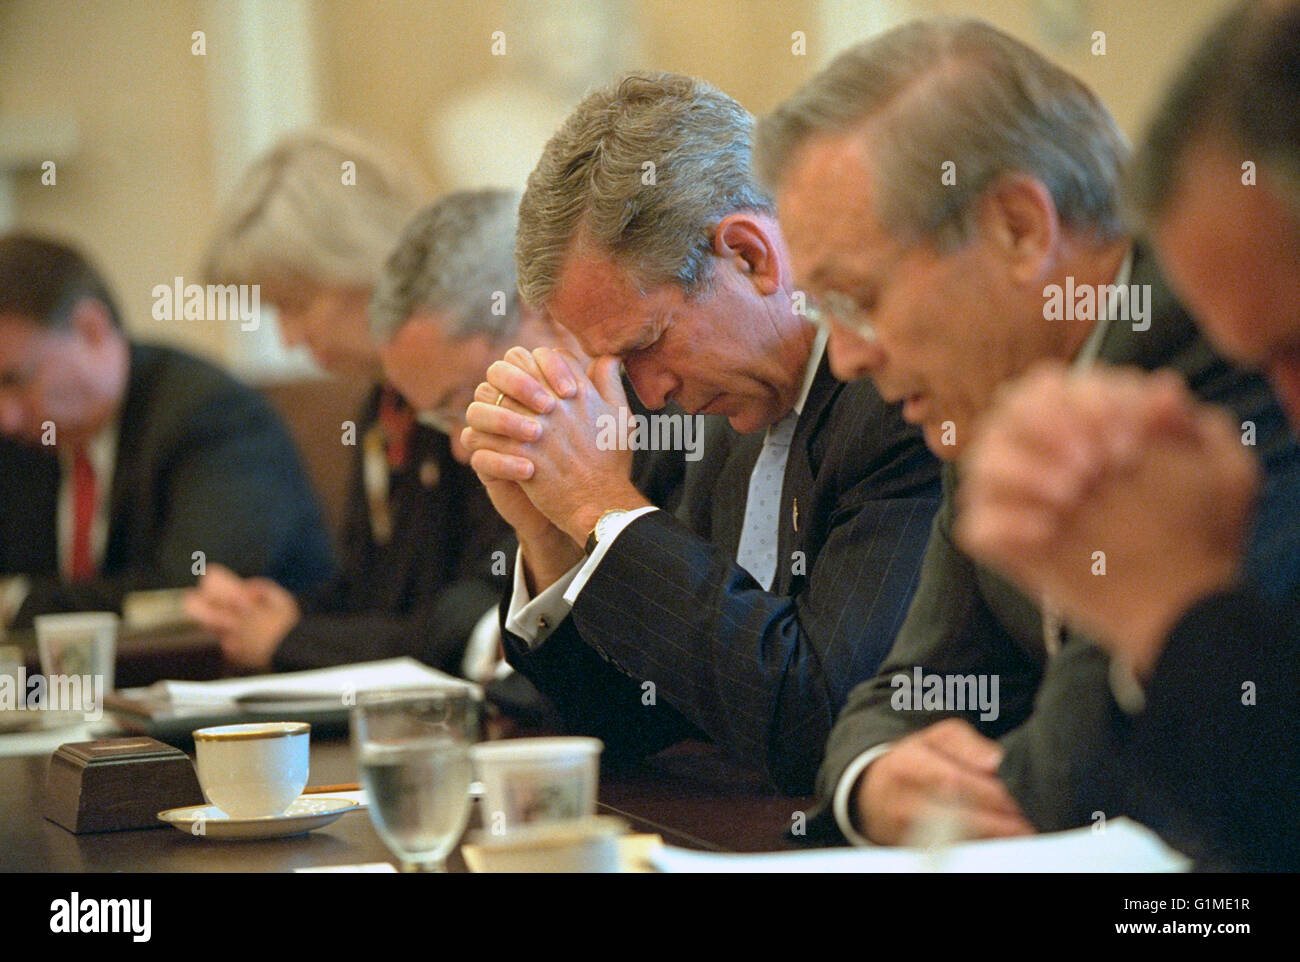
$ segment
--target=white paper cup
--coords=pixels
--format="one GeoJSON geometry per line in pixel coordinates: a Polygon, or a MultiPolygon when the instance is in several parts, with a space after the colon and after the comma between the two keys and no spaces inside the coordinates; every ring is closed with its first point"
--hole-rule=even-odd
{"type": "Polygon", "coordinates": [[[481,815],[484,829],[488,834],[500,836],[525,825],[541,822],[555,822],[583,818],[595,814],[599,757],[604,745],[599,739],[584,737],[547,737],[502,740],[474,745],[470,751],[477,775],[483,786],[481,815]]]}
{"type": "Polygon", "coordinates": [[[511,873],[613,873],[621,870],[619,838],[629,830],[626,820],[611,816],[592,816],[572,821],[530,824],[499,836],[486,831],[474,831],[469,840],[476,847],[483,871],[511,873]]]}
{"type": "Polygon", "coordinates": [[[73,676],[102,676],[104,692],[114,688],[114,669],[119,619],[117,614],[110,612],[85,612],[79,613],[43,615],[33,618],[42,673],[48,678],[56,675],[73,676]]]}
{"type": "Polygon", "coordinates": [[[300,796],[308,781],[310,725],[303,722],[273,722],[230,725],[205,728],[193,731],[198,779],[208,801],[231,818],[271,817],[281,814],[300,796]]]}

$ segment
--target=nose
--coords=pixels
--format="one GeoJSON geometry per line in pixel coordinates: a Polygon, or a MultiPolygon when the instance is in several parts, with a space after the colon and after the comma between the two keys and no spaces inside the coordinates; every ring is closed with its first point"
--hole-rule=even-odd
{"type": "Polygon", "coordinates": [[[827,346],[832,373],[842,381],[853,381],[876,374],[885,364],[885,353],[877,341],[868,341],[837,325],[832,325],[827,346]]]}
{"type": "Polygon", "coordinates": [[[633,357],[624,361],[624,369],[632,383],[638,397],[643,404],[651,410],[657,410],[665,406],[670,395],[680,387],[680,381],[670,372],[656,365],[651,358],[633,357]]]}

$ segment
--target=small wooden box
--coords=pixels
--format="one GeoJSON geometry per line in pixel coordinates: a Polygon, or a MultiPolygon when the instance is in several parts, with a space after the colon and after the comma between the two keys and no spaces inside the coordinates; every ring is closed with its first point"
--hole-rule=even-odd
{"type": "Polygon", "coordinates": [[[63,744],[52,757],[48,772],[45,817],[75,834],[167,827],[156,815],[169,808],[206,804],[190,757],[179,750],[149,737],[129,737],[63,744]]]}

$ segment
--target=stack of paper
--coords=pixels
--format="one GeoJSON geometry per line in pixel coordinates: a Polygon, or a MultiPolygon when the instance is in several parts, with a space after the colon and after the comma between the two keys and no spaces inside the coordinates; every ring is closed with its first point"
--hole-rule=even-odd
{"type": "Polygon", "coordinates": [[[472,683],[425,665],[412,658],[404,657],[321,669],[202,682],[159,681],[147,690],[152,694],[164,696],[174,703],[193,704],[314,700],[338,702],[346,696],[370,689],[400,689],[448,686],[476,688],[472,683]]]}
{"type": "Polygon", "coordinates": [[[1190,860],[1164,844],[1154,832],[1126,818],[1116,818],[1099,830],[1089,827],[1028,837],[967,842],[933,849],[867,848],[820,849],[811,851],[745,855],[705,853],[665,846],[649,856],[653,865],[662,872],[749,873],[806,873],[1025,872],[1030,873],[1079,872],[1175,872],[1189,870],[1190,860]]]}

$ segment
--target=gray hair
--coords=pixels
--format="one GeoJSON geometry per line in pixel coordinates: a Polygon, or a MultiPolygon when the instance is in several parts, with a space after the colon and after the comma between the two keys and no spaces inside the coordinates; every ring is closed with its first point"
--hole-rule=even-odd
{"type": "Polygon", "coordinates": [[[319,128],[290,135],[254,161],[242,177],[222,215],[209,248],[204,273],[211,283],[257,283],[277,274],[286,274],[317,284],[371,287],[403,224],[430,193],[420,174],[412,167],[351,133],[319,128]]]}
{"type": "Polygon", "coordinates": [[[712,231],[725,216],[743,210],[774,213],[770,194],[760,186],[751,172],[752,118],[737,102],[710,85],[683,75],[654,72],[629,74],[587,96],[550,139],[529,179],[520,207],[516,255],[520,290],[526,302],[539,307],[553,294],[566,252],[580,238],[628,269],[643,291],[671,281],[691,294],[708,288],[712,279],[712,231]]]}
{"type": "Polygon", "coordinates": [[[1031,176],[1048,187],[1063,223],[1111,239],[1125,233],[1118,206],[1119,182],[1129,147],[1108,111],[1089,87],[1024,44],[985,23],[974,20],[914,21],[851,47],[757,126],[756,162],[762,179],[775,189],[803,146],[815,136],[860,133],[870,138],[874,159],[873,177],[881,192],[877,208],[884,228],[911,240],[929,240],[942,250],[955,248],[970,238],[975,202],[1001,177],[1015,172],[1031,176]],[[947,170],[955,174],[955,184],[945,184],[941,175],[947,170]]]}
{"type": "Polygon", "coordinates": [[[403,231],[401,240],[388,258],[378,280],[370,308],[372,336],[377,343],[387,343],[416,310],[423,308],[439,313],[451,326],[447,334],[457,339],[484,333],[495,341],[514,333],[519,324],[519,306],[513,259],[518,192],[498,189],[455,192],[420,210],[403,231]]]}
{"type": "Polygon", "coordinates": [[[1224,139],[1275,176],[1282,189],[1284,202],[1300,216],[1300,6],[1293,3],[1246,3],[1232,8],[1207,34],[1170,87],[1138,151],[1126,185],[1126,202],[1131,218],[1140,225],[1164,216],[1187,148],[1200,137],[1210,135],[1224,139]]]}

